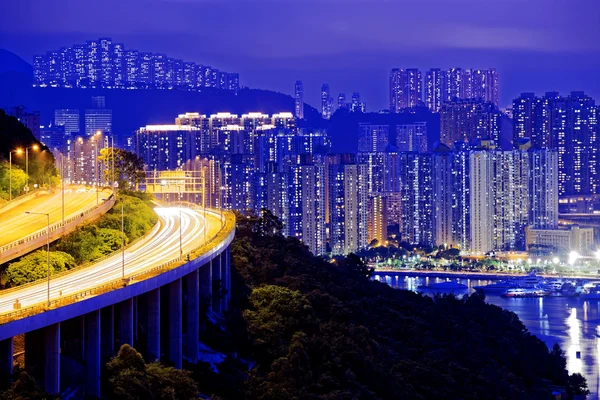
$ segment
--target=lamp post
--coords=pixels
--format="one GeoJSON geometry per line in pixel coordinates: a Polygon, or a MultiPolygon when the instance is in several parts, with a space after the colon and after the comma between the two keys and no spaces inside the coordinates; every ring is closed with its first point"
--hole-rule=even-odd
{"type": "Polygon", "coordinates": [[[179,195],[179,235],[180,255],[180,259],[182,259],[182,217],[181,210],[182,206],[181,201],[181,185],[178,185],[179,195]]]}
{"type": "Polygon", "coordinates": [[[38,151],[39,147],[37,144],[30,147],[28,147],[25,149],[26,157],[26,173],[27,177],[26,190],[28,193],[29,189],[29,182],[28,163],[28,150],[31,149],[38,151]]]}
{"type": "Polygon", "coordinates": [[[60,168],[61,166],[61,180],[62,200],[62,224],[64,227],[65,207],[65,201],[64,197],[65,193],[64,180],[64,156],[61,152],[60,154],[61,158],[60,168]]]}
{"type": "Polygon", "coordinates": [[[48,213],[30,212],[26,212],[26,214],[35,215],[45,215],[47,218],[47,298],[48,306],[50,306],[50,249],[49,245],[50,233],[50,214],[48,213]]]}
{"type": "Polygon", "coordinates": [[[15,150],[9,151],[9,201],[13,200],[12,199],[12,153],[21,154],[23,153],[22,149],[19,149],[15,150]]]}
{"type": "Polygon", "coordinates": [[[97,205],[99,204],[98,182],[98,151],[97,153],[98,147],[98,143],[95,139],[96,135],[100,132],[97,132],[90,140],[92,141],[94,148],[94,156],[95,154],[94,160],[93,167],[94,165],[95,185],[96,189],[97,205]]]}

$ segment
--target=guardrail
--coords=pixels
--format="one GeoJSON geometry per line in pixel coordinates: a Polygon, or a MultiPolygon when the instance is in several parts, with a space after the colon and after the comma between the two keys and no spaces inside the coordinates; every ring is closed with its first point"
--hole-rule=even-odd
{"type": "Polygon", "coordinates": [[[0,212],[3,212],[9,210],[22,203],[29,200],[29,198],[37,197],[41,192],[51,192],[51,189],[34,189],[28,193],[12,198],[12,200],[8,201],[0,206],[0,212]]]}
{"type": "MultiPolygon", "coordinates": [[[[112,193],[102,205],[92,207],[77,215],[72,216],[68,218],[63,222],[58,222],[50,225],[49,229],[51,237],[49,241],[53,241],[67,233],[66,230],[76,227],[80,222],[81,219],[86,219],[91,213],[95,215],[106,211],[114,206],[115,200],[114,196],[112,193]],[[56,234],[57,230],[61,230],[60,234],[56,234]]],[[[0,247],[0,263],[4,263],[25,253],[32,250],[28,248],[24,249],[17,249],[13,252],[9,252],[10,250],[40,238],[46,238],[48,230],[48,228],[43,228],[27,236],[0,247]]]]}
{"type": "MultiPolygon", "coordinates": [[[[104,284],[100,285],[72,294],[52,300],[48,302],[41,303],[16,310],[0,315],[0,325],[31,316],[47,311],[68,305],[91,297],[100,295],[126,286],[133,283],[154,277],[178,267],[183,264],[188,262],[201,256],[228,237],[235,228],[235,215],[231,212],[227,211],[220,213],[215,210],[206,210],[215,216],[220,216],[221,222],[221,229],[203,244],[179,257],[146,270],[129,275],[104,284]]],[[[24,285],[14,289],[23,289],[24,285]]],[[[75,270],[70,270],[65,273],[70,273],[75,270]]],[[[33,284],[39,284],[39,281],[33,284]]]]}

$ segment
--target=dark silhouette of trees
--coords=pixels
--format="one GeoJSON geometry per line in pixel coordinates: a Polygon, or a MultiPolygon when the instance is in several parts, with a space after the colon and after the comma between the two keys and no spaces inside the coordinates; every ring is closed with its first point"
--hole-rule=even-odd
{"type": "Polygon", "coordinates": [[[370,281],[368,267],[355,255],[329,261],[314,256],[296,239],[264,234],[262,216],[239,216],[236,238],[232,245],[233,276],[232,305],[227,317],[228,324],[236,330],[216,331],[206,339],[215,348],[232,355],[225,364],[227,368],[217,374],[197,371],[201,391],[225,399],[459,399],[551,399],[551,385],[561,386],[571,393],[586,393],[584,377],[567,374],[564,356],[559,348],[550,352],[543,342],[529,333],[513,312],[485,303],[484,297],[476,294],[463,299],[447,296],[430,297],[392,288],[382,283],[370,281]],[[247,363],[235,363],[241,359],[251,360],[249,373],[247,363]]]}

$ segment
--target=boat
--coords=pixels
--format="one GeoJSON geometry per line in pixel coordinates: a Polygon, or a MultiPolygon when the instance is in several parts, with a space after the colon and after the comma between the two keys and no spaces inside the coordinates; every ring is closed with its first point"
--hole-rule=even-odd
{"type": "Polygon", "coordinates": [[[591,300],[596,299],[600,299],[600,284],[596,283],[595,285],[588,287],[584,286],[584,291],[580,294],[580,298],[585,299],[591,300]]]}
{"type": "Polygon", "coordinates": [[[449,292],[456,291],[467,291],[469,286],[456,282],[446,281],[444,282],[435,283],[428,285],[422,285],[418,286],[418,289],[423,290],[445,291],[449,292]]]}
{"type": "Polygon", "coordinates": [[[552,291],[539,287],[535,288],[519,288],[509,289],[504,293],[500,296],[511,298],[517,298],[538,297],[544,297],[552,295],[552,291]]]}
{"type": "Polygon", "coordinates": [[[534,288],[544,283],[544,279],[536,275],[535,271],[531,273],[524,277],[515,278],[512,282],[518,286],[516,287],[525,288],[534,288]]]}

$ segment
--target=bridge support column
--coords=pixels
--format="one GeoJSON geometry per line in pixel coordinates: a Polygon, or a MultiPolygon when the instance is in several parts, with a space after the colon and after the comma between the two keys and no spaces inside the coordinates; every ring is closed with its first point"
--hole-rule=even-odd
{"type": "Polygon", "coordinates": [[[202,301],[203,305],[202,310],[209,313],[212,309],[212,262],[202,266],[199,270],[199,276],[200,294],[202,301]]]}
{"type": "Polygon", "coordinates": [[[199,319],[200,315],[200,298],[199,275],[199,271],[197,269],[185,277],[186,283],[186,294],[187,308],[186,312],[187,320],[186,352],[185,355],[188,360],[193,363],[197,363],[198,359],[199,345],[199,337],[200,323],[199,319]]]}
{"type": "Polygon", "coordinates": [[[160,347],[161,324],[160,317],[161,312],[160,305],[160,287],[147,293],[147,361],[152,362],[160,359],[161,354],[160,347]]]}
{"type": "Polygon", "coordinates": [[[45,391],[51,394],[56,394],[60,393],[60,323],[55,323],[57,324],[50,325],[43,329],[45,349],[44,376],[44,387],[45,391]]]}
{"type": "Polygon", "coordinates": [[[102,362],[107,362],[109,358],[114,355],[115,336],[114,321],[114,306],[111,305],[100,310],[101,316],[101,356],[102,362]]]}
{"type": "Polygon", "coordinates": [[[212,302],[212,310],[216,313],[222,313],[221,305],[222,303],[221,298],[222,294],[221,287],[222,283],[221,268],[221,253],[215,259],[211,260],[211,272],[213,285],[212,290],[213,297],[212,302]]]}
{"type": "Polygon", "coordinates": [[[4,375],[8,376],[12,375],[14,362],[13,355],[14,354],[13,337],[0,341],[0,372],[4,375]]]}
{"type": "Polygon", "coordinates": [[[169,296],[168,298],[169,310],[168,319],[169,335],[168,339],[169,355],[169,359],[173,364],[175,368],[180,369],[182,368],[182,283],[181,279],[178,279],[168,285],[169,296]]]}
{"type": "Polygon", "coordinates": [[[229,303],[231,299],[231,246],[229,245],[226,250],[226,273],[227,279],[226,278],[227,285],[226,283],[227,295],[227,308],[229,307],[229,303]]]}
{"type": "Polygon", "coordinates": [[[224,313],[228,308],[228,297],[229,295],[228,288],[229,270],[227,260],[227,248],[219,255],[220,263],[220,269],[221,283],[222,297],[220,298],[220,302],[221,312],[224,313]]]}
{"type": "Polygon", "coordinates": [[[134,345],[134,326],[133,303],[133,298],[125,300],[118,304],[119,310],[119,323],[118,327],[119,331],[119,346],[124,346],[122,345],[127,344],[133,347],[134,345]]]}
{"type": "Polygon", "coordinates": [[[86,395],[100,398],[100,382],[101,360],[101,314],[100,310],[96,310],[85,315],[85,352],[86,374],[86,395]]]}

